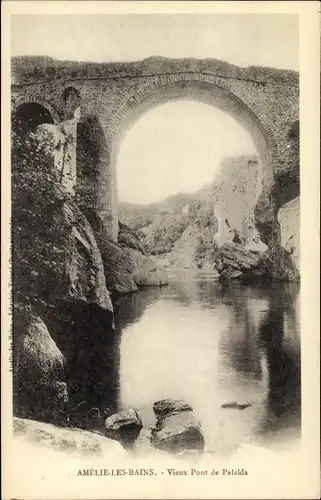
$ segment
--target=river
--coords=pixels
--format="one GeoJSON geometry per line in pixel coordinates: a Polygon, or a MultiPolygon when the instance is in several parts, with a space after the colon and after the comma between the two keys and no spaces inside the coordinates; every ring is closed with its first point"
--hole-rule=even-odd
{"type": "Polygon", "coordinates": [[[147,288],[135,293],[119,298],[116,305],[116,328],[119,337],[118,396],[118,408],[133,406],[143,419],[145,433],[155,423],[152,408],[152,403],[163,398],[182,399],[191,404],[202,426],[207,451],[224,453],[232,450],[242,444],[258,443],[273,447],[284,441],[299,437],[300,431],[301,384],[300,379],[300,319],[299,308],[300,294],[298,285],[277,283],[269,286],[246,286],[236,283],[224,286],[219,283],[217,277],[208,273],[184,271],[172,271],[170,275],[170,285],[159,288],[147,288]],[[221,408],[222,404],[236,401],[252,403],[244,410],[221,408]]]}

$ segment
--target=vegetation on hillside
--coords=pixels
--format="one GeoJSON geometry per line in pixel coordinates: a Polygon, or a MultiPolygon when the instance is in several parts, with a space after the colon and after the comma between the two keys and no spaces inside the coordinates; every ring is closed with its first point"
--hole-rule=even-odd
{"type": "Polygon", "coordinates": [[[190,222],[189,217],[183,214],[170,214],[166,213],[161,215],[156,215],[152,223],[142,230],[145,236],[143,240],[150,253],[156,255],[170,252],[172,249],[174,244],[180,237],[190,222]]]}

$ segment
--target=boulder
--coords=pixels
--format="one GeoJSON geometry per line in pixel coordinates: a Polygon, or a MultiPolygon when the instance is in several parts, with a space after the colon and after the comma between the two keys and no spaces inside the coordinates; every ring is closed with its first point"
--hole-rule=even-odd
{"type": "Polygon", "coordinates": [[[151,443],[155,448],[172,453],[176,454],[188,451],[192,451],[203,452],[205,444],[200,424],[195,415],[191,406],[182,401],[163,400],[155,403],[153,408],[157,418],[156,425],[151,434],[151,443]]]}
{"type": "Polygon", "coordinates": [[[172,400],[163,400],[153,403],[153,410],[157,418],[160,417],[164,417],[167,415],[173,415],[185,411],[193,411],[193,408],[187,403],[183,401],[177,400],[172,400]]]}
{"type": "Polygon", "coordinates": [[[45,448],[48,453],[53,451],[77,457],[96,457],[98,456],[115,460],[117,457],[126,457],[126,452],[120,444],[103,436],[83,430],[57,427],[51,424],[25,419],[15,417],[13,421],[14,439],[19,452],[19,446],[23,443],[28,443],[33,446],[32,450],[34,451],[38,448],[40,450],[45,448]]]}
{"type": "Polygon", "coordinates": [[[253,213],[258,193],[258,189],[260,182],[260,172],[261,168],[259,160],[256,156],[237,156],[233,157],[227,157],[223,159],[215,176],[212,188],[212,199],[216,216],[218,220],[218,230],[215,236],[216,242],[220,246],[226,243],[245,243],[245,241],[251,241],[255,235],[252,226],[253,213]]]}
{"type": "Polygon", "coordinates": [[[131,446],[138,437],[141,431],[143,424],[141,419],[136,411],[132,408],[128,408],[120,411],[108,417],[105,422],[105,433],[106,437],[116,440],[120,442],[125,446],[131,446]]]}
{"type": "Polygon", "coordinates": [[[227,282],[231,280],[241,280],[243,279],[243,275],[242,271],[238,270],[234,270],[228,267],[228,268],[222,270],[219,276],[221,284],[222,283],[227,282]]]}
{"type": "Polygon", "coordinates": [[[221,406],[221,408],[226,409],[234,409],[243,410],[247,408],[252,406],[252,404],[246,401],[247,402],[243,402],[231,401],[233,402],[223,403],[221,406]]]}
{"type": "Polygon", "coordinates": [[[48,421],[56,421],[61,419],[65,407],[68,401],[68,394],[65,373],[65,358],[50,335],[45,324],[39,316],[26,311],[19,313],[19,328],[14,339],[14,410],[18,415],[30,418],[41,418],[48,421]]]}

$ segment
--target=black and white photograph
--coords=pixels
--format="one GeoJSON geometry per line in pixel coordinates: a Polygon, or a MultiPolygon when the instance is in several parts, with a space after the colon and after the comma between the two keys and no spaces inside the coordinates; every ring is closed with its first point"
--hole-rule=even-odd
{"type": "Polygon", "coordinates": [[[300,218],[302,166],[300,103],[300,14],[259,9],[256,2],[241,2],[248,10],[228,12],[169,11],[149,12],[144,1],[126,12],[81,12],[83,2],[73,2],[74,13],[35,11],[10,14],[10,205],[10,356],[12,423],[15,471],[22,469],[24,479],[8,474],[8,498],[42,499],[93,498],[123,498],[233,498],[250,498],[247,484],[257,484],[255,498],[317,498],[320,490],[314,470],[308,486],[295,486],[296,477],[307,473],[301,468],[303,443],[302,396],[302,335],[302,270],[300,248],[303,244],[300,218]],[[275,467],[275,476],[266,471],[275,467]]]}

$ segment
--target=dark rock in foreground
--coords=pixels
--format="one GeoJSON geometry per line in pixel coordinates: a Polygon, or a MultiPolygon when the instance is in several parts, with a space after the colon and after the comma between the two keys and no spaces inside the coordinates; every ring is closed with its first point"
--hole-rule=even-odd
{"type": "Polygon", "coordinates": [[[192,451],[203,452],[205,443],[200,424],[195,415],[191,406],[182,401],[163,400],[153,404],[153,408],[157,418],[156,427],[152,430],[151,439],[151,443],[155,448],[172,453],[180,453],[188,451],[192,451]]]}
{"type": "Polygon", "coordinates": [[[142,421],[136,411],[133,408],[123,409],[123,410],[108,417],[105,422],[105,433],[106,437],[116,440],[120,442],[125,446],[131,446],[138,437],[140,433],[143,426],[142,421]]]}

